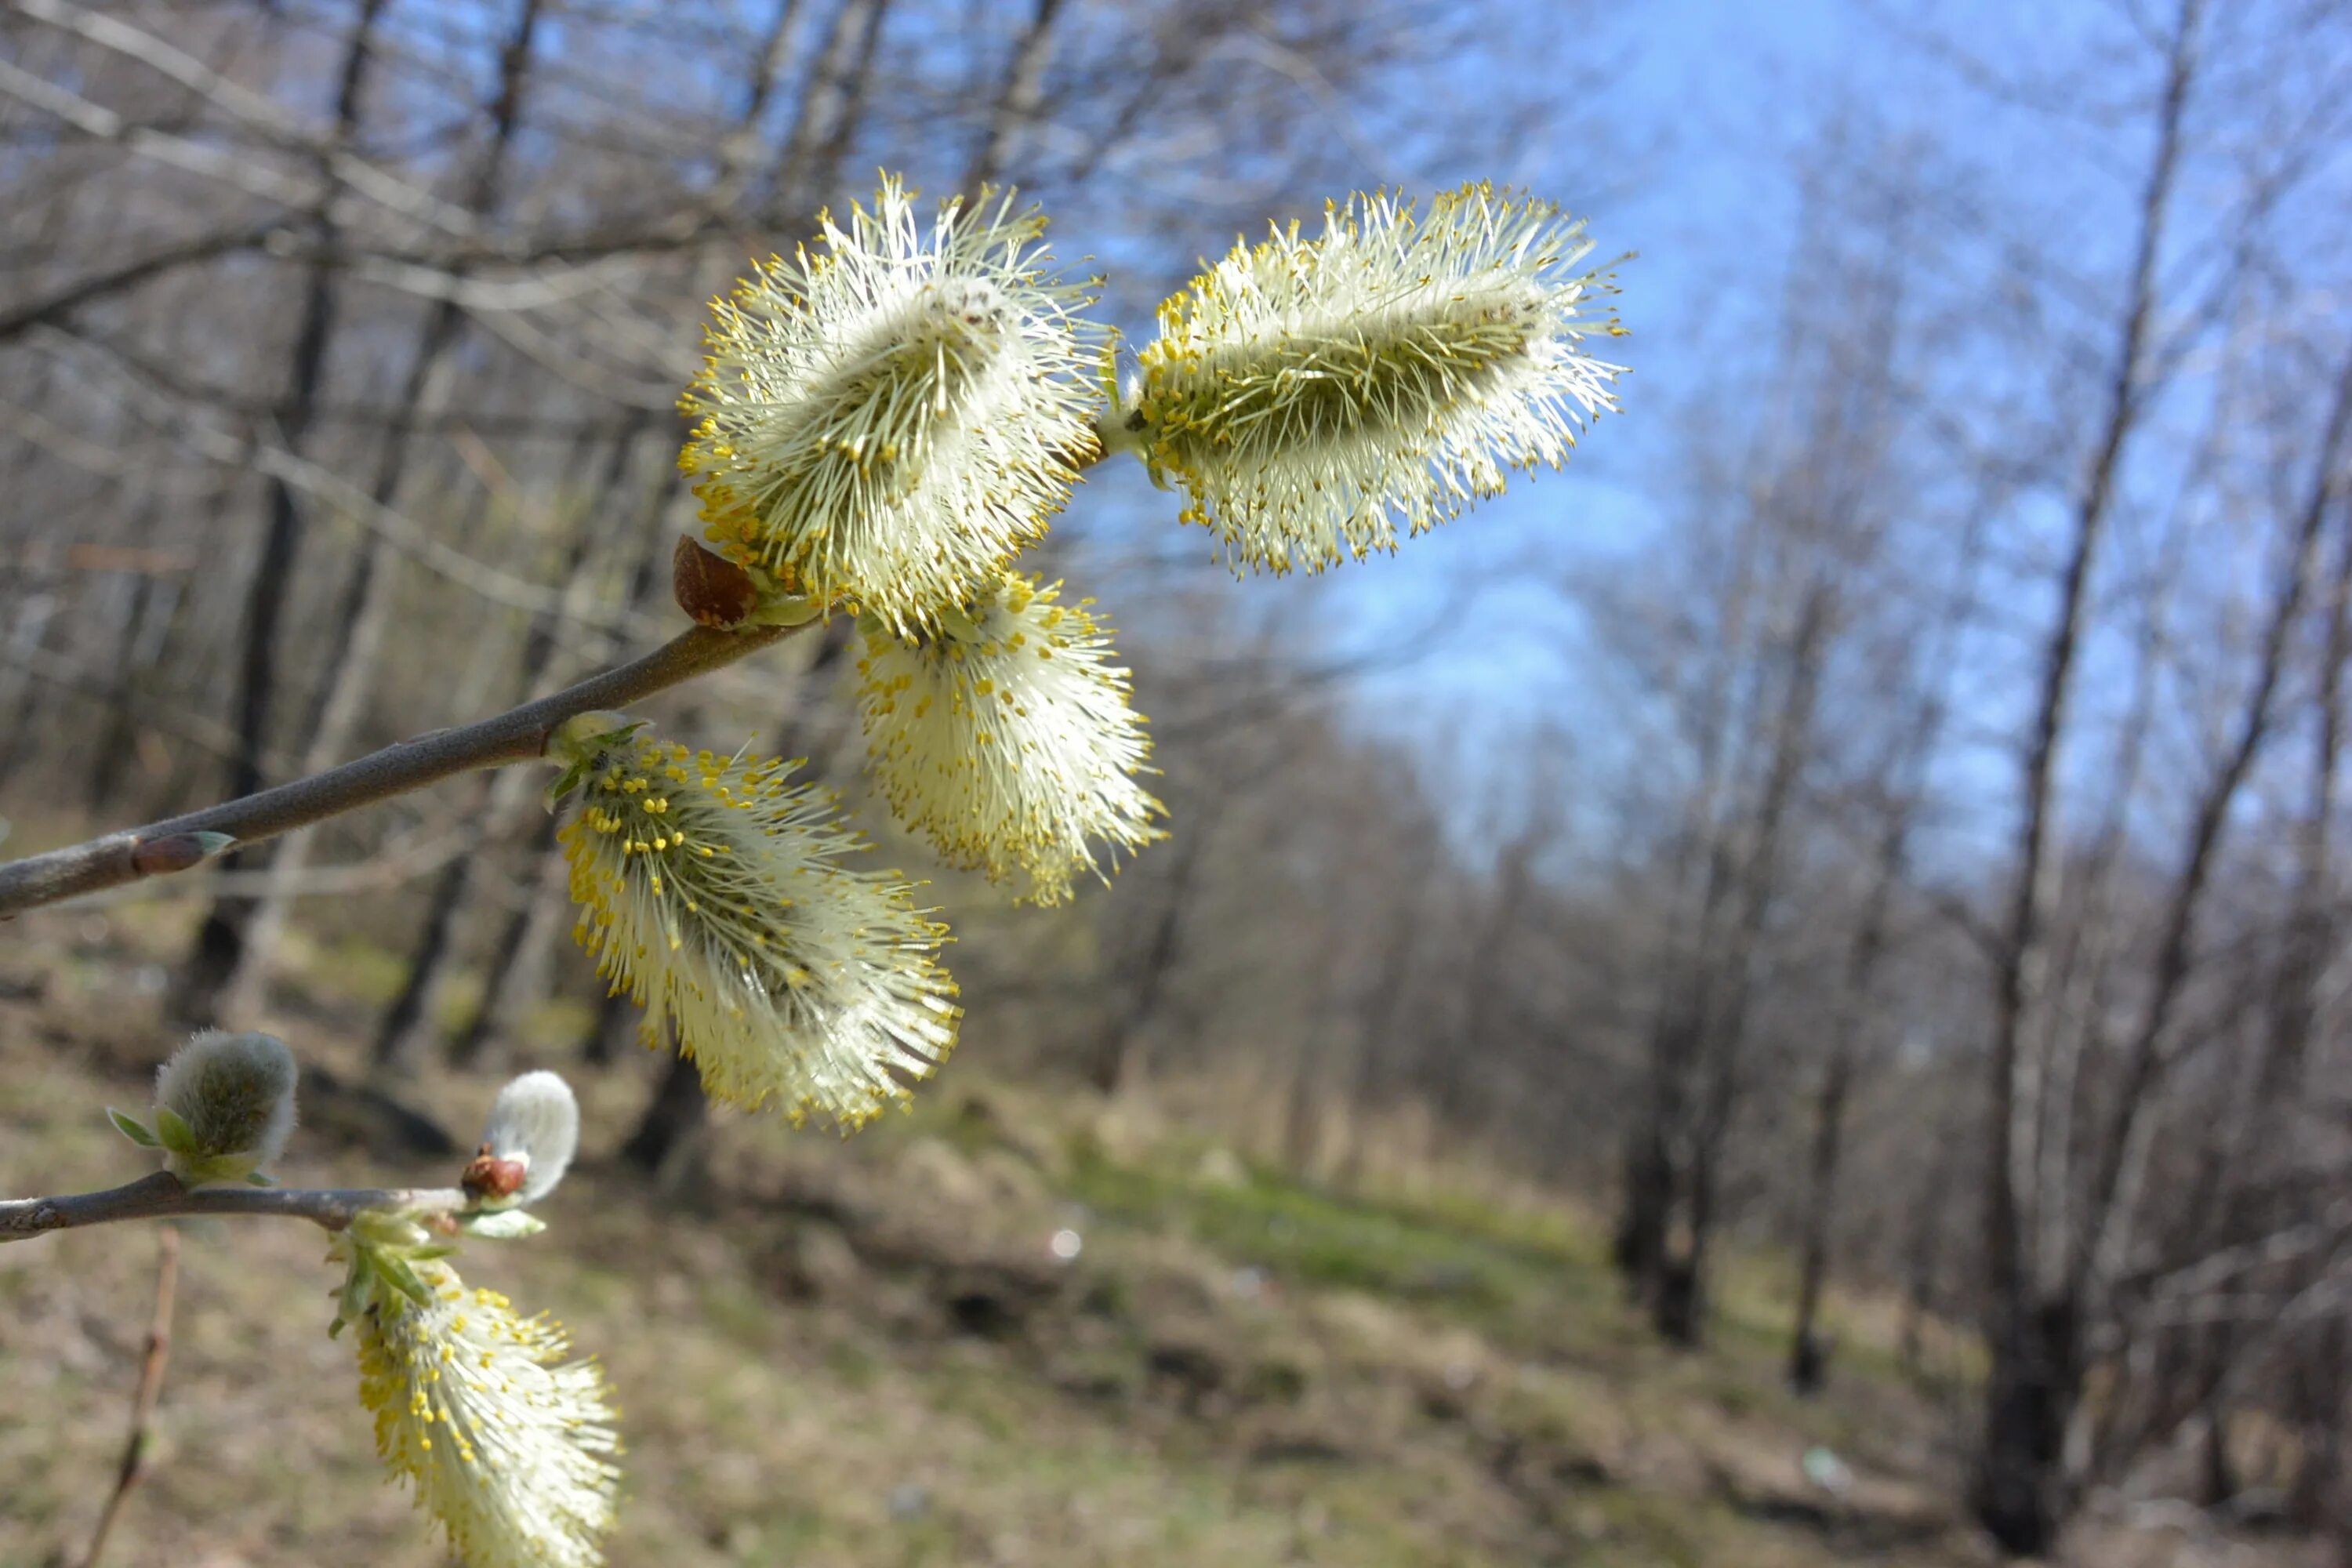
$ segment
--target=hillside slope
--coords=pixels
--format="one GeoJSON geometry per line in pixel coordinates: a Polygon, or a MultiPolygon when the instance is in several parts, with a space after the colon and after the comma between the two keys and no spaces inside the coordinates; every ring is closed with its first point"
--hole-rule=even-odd
{"type": "MultiPolygon", "coordinates": [[[[721,1117],[699,1172],[674,1173],[667,1192],[601,1161],[646,1090],[650,1061],[585,1081],[591,1158],[546,1209],[546,1237],[467,1248],[466,1275],[561,1318],[607,1366],[622,1399],[629,1477],[614,1563],[877,1568],[943,1564],[1402,1568],[1984,1563],[1991,1559],[1952,1509],[1955,1417],[1907,1386],[1864,1333],[1850,1343],[1830,1397],[1801,1405],[1779,1385],[1774,1302],[1736,1281],[1714,1350],[1677,1356],[1652,1343],[1622,1307],[1589,1226],[1459,1199],[1387,1202],[1338,1196],[1250,1169],[1223,1148],[984,1078],[980,1063],[957,1062],[919,1109],[845,1142],[759,1118],[721,1117]],[[1812,1449],[1837,1456],[1834,1490],[1806,1477],[1812,1449]]],[[[199,1566],[440,1563],[424,1519],[380,1479],[345,1345],[326,1339],[331,1283],[316,1233],[292,1224],[191,1223],[153,1475],[132,1503],[110,1562],[199,1566]]],[[[0,1248],[0,1564],[55,1563],[86,1539],[115,1465],[153,1284],[152,1237],[121,1226],[0,1248]]],[[[151,1001],[155,977],[101,921],[48,921],[0,957],[0,1192],[106,1185],[141,1168],[100,1107],[143,1104],[144,1079],[173,1041],[151,1001]]],[[[347,1090],[356,1062],[334,1004],[302,1003],[280,1023],[312,1074],[289,1181],[446,1180],[450,1162],[372,1152],[382,1133],[347,1090]]],[[[2079,1560],[2123,1568],[2301,1561],[2277,1546],[2094,1526],[2079,1560]]],[[[425,1110],[467,1131],[495,1081],[443,1076],[424,1088],[425,1110]]]]}

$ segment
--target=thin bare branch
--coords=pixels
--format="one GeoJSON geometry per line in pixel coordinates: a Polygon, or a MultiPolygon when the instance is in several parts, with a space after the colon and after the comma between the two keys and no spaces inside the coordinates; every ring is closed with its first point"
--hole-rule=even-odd
{"type": "Polygon", "coordinates": [[[198,1215],[279,1217],[309,1220],[332,1232],[347,1228],[361,1213],[378,1210],[424,1214],[456,1214],[472,1207],[474,1200],[460,1189],[298,1189],[242,1186],[188,1188],[169,1172],[159,1172],[121,1186],[89,1193],[0,1201],[0,1244],[28,1239],[56,1231],[123,1221],[198,1215]]]}
{"type": "Polygon", "coordinates": [[[735,662],[783,638],[798,628],[761,627],[731,632],[695,627],[630,664],[601,673],[553,695],[463,728],[438,731],[394,744],[336,768],[228,803],[0,866],[0,917],[201,863],[209,854],[184,855],[179,847],[208,843],[199,836],[218,835],[237,845],[262,840],[415,790],[464,772],[538,759],[555,726],[577,713],[625,705],[735,662]]]}

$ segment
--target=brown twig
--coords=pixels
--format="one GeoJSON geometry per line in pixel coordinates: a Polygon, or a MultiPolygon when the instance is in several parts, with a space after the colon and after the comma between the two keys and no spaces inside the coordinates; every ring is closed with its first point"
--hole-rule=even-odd
{"type": "Polygon", "coordinates": [[[622,706],[734,662],[790,635],[798,627],[752,627],[727,631],[697,626],[629,665],[604,671],[559,692],[474,724],[426,733],[317,774],[200,811],[0,865],[0,917],[157,875],[187,869],[227,847],[272,837],[417,789],[461,773],[537,759],[555,726],[577,713],[622,706]]]}
{"type": "Polygon", "coordinates": [[[168,1363],[181,1241],[176,1227],[165,1225],[160,1228],[158,1271],[154,1307],[135,1394],[131,1419],[115,1482],[88,1548],[80,1561],[80,1568],[97,1568],[112,1531],[129,1498],[144,1475],[150,1429],[168,1363]]]}
{"type": "Polygon", "coordinates": [[[364,1210],[392,1210],[416,1213],[456,1213],[474,1206],[471,1199],[459,1189],[299,1189],[240,1186],[188,1188],[169,1172],[159,1172],[131,1183],[100,1192],[0,1201],[0,1244],[34,1237],[52,1231],[119,1221],[192,1215],[305,1218],[330,1230],[341,1230],[364,1210]]]}

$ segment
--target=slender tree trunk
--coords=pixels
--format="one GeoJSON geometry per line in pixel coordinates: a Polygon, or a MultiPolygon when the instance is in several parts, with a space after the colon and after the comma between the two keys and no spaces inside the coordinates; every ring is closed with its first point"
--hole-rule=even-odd
{"type": "Polygon", "coordinates": [[[833,21],[827,46],[803,94],[783,152],[776,189],[780,206],[793,214],[820,203],[838,174],[839,165],[864,116],[866,88],[887,12],[887,0],[844,0],[833,21]]]}
{"type": "MultiPolygon", "coordinates": [[[[37,554],[37,563],[23,569],[23,587],[13,607],[14,622],[8,632],[5,661],[0,663],[0,715],[4,715],[7,733],[17,736],[31,732],[38,708],[38,688],[32,670],[42,657],[49,629],[63,606],[67,585],[62,550],[53,543],[37,554]]],[[[32,746],[11,745],[0,763],[0,779],[32,754],[32,746]]]]}
{"type": "MultiPolygon", "coordinates": [[[[396,1078],[411,1071],[425,1058],[436,1005],[457,956],[458,916],[470,903],[482,855],[472,851],[452,858],[437,877],[401,990],[380,1020],[373,1057],[374,1072],[396,1078]]],[[[562,633],[595,577],[603,532],[592,514],[573,521],[561,575],[565,587],[558,606],[535,616],[525,638],[519,695],[527,700],[555,688],[564,675],[562,633]]],[[[508,770],[473,783],[473,817],[482,823],[475,850],[501,845],[516,832],[518,816],[531,805],[535,780],[523,770],[508,770]]],[[[633,417],[611,445],[597,491],[609,497],[623,489],[648,420],[633,417]]]]}
{"type": "Polygon", "coordinates": [[[1425,903],[1417,891],[1428,885],[1432,861],[1426,854],[1413,858],[1400,881],[1407,895],[1399,901],[1391,929],[1376,967],[1372,987],[1362,1013],[1349,1100],[1347,1132],[1335,1176],[1341,1187],[1360,1186],[1365,1175],[1366,1122],[1385,1102],[1391,1066],[1402,1033],[1403,1007],[1414,972],[1413,960],[1425,930],[1425,903]]]}
{"type": "Polygon", "coordinates": [[[619,1059],[624,1046],[638,1039],[641,1012],[624,990],[609,989],[598,1003],[596,1017],[582,1047],[583,1062],[598,1068],[608,1067],[619,1059]]]}
{"type": "MultiPolygon", "coordinates": [[[[152,700],[152,676],[166,630],[182,595],[182,578],[160,569],[140,570],[130,614],[113,658],[107,724],[92,757],[88,777],[90,804],[102,814],[116,803],[139,750],[141,721],[152,700]]],[[[159,513],[152,500],[142,508],[136,535],[144,544],[155,542],[159,513]]],[[[223,510],[222,499],[216,496],[193,510],[216,514],[223,510]]]]}
{"type": "Polygon", "coordinates": [[[464,869],[475,858],[470,851],[452,859],[436,879],[403,985],[381,1017],[372,1056],[375,1075],[386,1078],[403,1076],[420,1060],[420,1047],[429,1025],[429,1010],[439,995],[435,980],[443,964],[456,923],[471,887],[470,874],[464,869]]]}
{"type": "MultiPolygon", "coordinates": [[[[2310,794],[2295,832],[2297,862],[2292,901],[2268,994],[2255,1075],[2233,1121],[2218,1130],[2207,1144],[2182,1250],[2206,1256],[2260,1236],[2274,1201],[2265,1194],[2294,1190],[2295,1092],[2319,1013],[2321,978],[2334,943],[2330,850],[2340,730],[2339,705],[2344,663],[2352,647],[2352,530],[2347,530],[2326,600],[2310,794]]],[[[2168,925],[2150,1011],[2177,993],[2185,977],[2190,932],[2214,848],[2244,776],[2273,725],[2272,709],[2320,545],[2321,531],[2338,488],[2334,479],[2352,419],[2352,363],[2347,363],[2281,584],[2275,591],[2256,679],[2241,719],[2237,742],[2201,799],[2168,925]]],[[[2203,1481],[2208,1506],[2227,1502],[2237,1488],[2227,1447],[2232,1363],[2246,1339],[2242,1323],[2227,1319],[2175,1331],[2191,1363],[2173,1380],[2187,1396],[2152,1417],[2153,1431],[2167,1432],[2192,1412],[2203,1420],[2207,1447],[2203,1481]]],[[[2131,1107],[2121,1103],[2097,1189],[2117,1206],[2128,1205],[2126,1165],[2134,1158],[2131,1107]]],[[[2148,1020],[2142,1020],[2126,1091],[2149,1094],[2159,1069],[2148,1020]]],[[[2107,1219],[2119,1232],[2107,1242],[2114,1268],[2130,1219],[2120,1211],[2107,1219]]]]}
{"type": "Polygon", "coordinates": [[[2069,1509],[2062,1449],[2080,1384],[2077,1301],[2062,1282],[2044,1280],[2028,1247],[2028,1206],[2034,1199],[2031,1143],[2019,1124],[2036,1109],[2021,1095],[2021,1040],[2040,987],[2043,928],[2053,893],[2056,762],[2068,719],[2074,671],[2084,637],[2090,576],[2109,517],[2124,450],[2142,414],[2147,333],[2156,297],[2156,270],[2179,151],[2181,121],[2192,73],[2202,0],[2182,0],[2173,34],[2151,167],[2142,198],[2136,253],[2102,433],[2074,510],[2055,619],[2044,646],[2038,699],[2025,759],[2015,886],[1994,973],[1994,1024],[1989,1066],[1986,1234],[1988,1376],[1972,1503],[1978,1519],[2006,1550],[2021,1555],[2046,1552],[2069,1509]]]}
{"type": "Polygon", "coordinates": [[[705,203],[712,210],[726,210],[740,202],[755,164],[755,156],[761,147],[760,122],[772,102],[787,65],[791,36],[803,0],[777,0],[745,89],[733,129],[722,142],[719,167],[705,203]]]}
{"type": "MultiPolygon", "coordinates": [[[[240,798],[260,789],[275,689],[278,630],[291,580],[301,521],[297,498],[284,479],[272,476],[265,483],[266,516],[260,550],[245,598],[240,659],[233,700],[239,744],[228,782],[228,795],[240,798]]],[[[334,271],[322,262],[308,272],[284,392],[272,421],[275,439],[290,450],[298,450],[312,418],[335,315],[334,271]]],[[[239,963],[252,904],[230,895],[215,900],[199,931],[194,951],[182,971],[173,998],[173,1011],[191,1022],[211,1023],[218,1012],[221,994],[239,963]]],[[[387,0],[361,0],[340,66],[331,147],[348,148],[361,121],[363,94],[373,58],[375,29],[387,0]]],[[[335,229],[330,193],[310,216],[310,227],[322,251],[331,250],[335,229]]]]}
{"type": "Polygon", "coordinates": [[[2352,1537],[2352,1508],[2347,1507],[2345,1466],[2346,1409],[2352,1397],[2352,1326],[2340,1308],[2316,1324],[2309,1352],[2300,1362],[2297,1377],[2290,1386],[2289,1407],[2300,1449],[2286,1503],[2288,1516],[2296,1527],[2315,1533],[2329,1529],[2352,1537]]]}
{"type": "Polygon", "coordinates": [[[1676,848],[1673,883],[1681,917],[1669,932],[1648,1045],[1643,1105],[1626,1139],[1621,1209],[1612,1241],[1612,1256],[1632,1302],[1654,1304],[1664,1287],[1668,1231],[1679,1198],[1678,1145],[1687,1139],[1691,1081],[1714,972],[1714,943],[1732,883],[1722,804],[1738,770],[1732,763],[1735,694],[1748,646],[1747,624],[1757,590],[1758,528],[1740,528],[1725,613],[1722,654],[1708,668],[1698,719],[1699,784],[1676,848]]]}
{"type": "Polygon", "coordinates": [[[1952,1108],[1937,1120],[1931,1158],[1916,1188],[1906,1222],[1903,1265],[1903,1300],[1897,1353],[1903,1367],[1915,1378],[1922,1374],[1925,1321],[1929,1314],[1939,1312],[1945,1227],[1941,1222],[1952,1187],[1962,1128],[1955,1095],[1952,1108]]]}
{"type": "Polygon", "coordinates": [[[1790,1383],[1800,1395],[1816,1394],[1825,1384],[1830,1347],[1818,1330],[1818,1319],[1830,1269],[1844,1142],[1844,1121],[1859,1066],[1863,1021],[1887,945],[1894,900],[1909,868],[1912,837],[1928,766],[1940,742],[1949,710],[1948,671],[1958,636],[1969,615],[1987,517],[1981,509],[1972,513],[1959,546],[1952,589],[1913,680],[1916,704],[1885,772],[1890,786],[1885,820],[1874,855],[1871,879],[1832,1011],[1831,1037],[1816,1111],[1801,1240],[1799,1298],[1790,1357],[1790,1383]]]}
{"type": "Polygon", "coordinates": [[[622,1148],[621,1159],[654,1179],[665,1190],[676,1191],[694,1186],[703,1133],[709,1123],[709,1102],[702,1087],[698,1067],[677,1048],[673,1037],[671,1053],[654,1095],[632,1135],[622,1148]]]}
{"type": "MultiPolygon", "coordinates": [[[[374,530],[364,535],[334,622],[343,632],[334,642],[303,761],[305,772],[319,772],[341,760],[359,723],[390,628],[397,576],[390,543],[374,530]]],[[[455,300],[445,300],[433,306],[417,342],[410,374],[369,493],[374,503],[388,506],[397,495],[414,447],[406,428],[416,416],[436,414],[446,407],[456,383],[455,353],[466,320],[455,300]]],[[[230,1019],[250,1019],[263,1004],[274,962],[317,832],[305,830],[285,837],[272,856],[268,882],[247,919],[241,952],[217,1008],[230,1019]]],[[[502,53],[497,95],[489,106],[490,135],[463,203],[469,213],[485,217],[496,210],[519,124],[542,0],[523,0],[502,53]]]]}
{"type": "Polygon", "coordinates": [[[2343,369],[2305,507],[2294,529],[2287,559],[2273,595],[2254,679],[2228,752],[2200,797],[2185,858],[2168,905],[2150,992],[2126,1056],[2124,1083],[2114,1105],[2091,1191],[2091,1205],[2077,1267],[2088,1283],[2100,1289],[2120,1268],[2132,1221],[2157,1086],[2164,1068],[2163,1045],[2176,1005],[2191,971],[2198,921],[2223,832],[2238,795],[2273,730],[2276,700],[2336,484],[2336,469],[2352,425],[2352,359],[2343,369]]]}
{"type": "Polygon", "coordinates": [[[1496,1014],[1506,987],[1506,970],[1512,934],[1525,923],[1528,906],[1536,888],[1532,862],[1549,830],[1549,825],[1533,825],[1504,847],[1499,857],[1494,896],[1473,942],[1460,978],[1465,994],[1454,1050],[1437,1058],[1433,1099],[1441,1128],[1463,1136],[1479,1119],[1485,1108],[1475,1096],[1484,1087],[1477,1073],[1463,1070],[1463,1063],[1482,1060],[1494,1033],[1496,1014]]]}
{"type": "Polygon", "coordinates": [[[1146,1032],[1158,1014],[1164,990],[1180,957],[1183,924],[1191,904],[1192,887],[1211,831],[1211,820],[1202,820],[1188,831],[1176,833],[1169,848],[1169,868],[1150,931],[1134,968],[1118,977],[1111,989],[1113,997],[1126,999],[1101,1029],[1087,1058],[1087,1080],[1104,1096],[1114,1099],[1131,1089],[1139,1079],[1146,1032]]]}
{"type": "Polygon", "coordinates": [[[507,1054],[502,1044],[519,1023],[525,1008],[539,996],[548,946],[546,929],[552,919],[570,910],[566,863],[555,845],[560,818],[545,813],[534,826],[524,857],[531,873],[524,896],[501,926],[489,955],[482,1000],[467,1025],[452,1041],[447,1058],[453,1067],[469,1068],[501,1062],[507,1054]]]}
{"type": "Polygon", "coordinates": [[[1738,1103],[1758,949],[1779,889],[1781,847],[1788,813],[1811,748],[1821,673],[1837,616],[1835,591],[1826,579],[1817,578],[1806,592],[1788,653],[1789,674],[1775,724],[1771,755],[1741,874],[1741,899],[1724,957],[1725,994],[1720,1010],[1708,1021],[1702,1059],[1707,1089],[1690,1158],[1688,1225],[1684,1249],[1663,1265],[1664,1288],[1653,1302],[1653,1322],[1662,1335],[1676,1344],[1696,1345],[1705,1334],[1708,1258],[1718,1199],[1721,1159],[1738,1103]]]}
{"type": "Polygon", "coordinates": [[[1790,1384],[1801,1396],[1818,1394],[1825,1383],[1830,1347],[1819,1330],[1818,1321],[1828,1273],[1845,1106],[1854,1069],[1850,1050],[1834,1050],[1826,1068],[1818,1100],[1809,1173],[1809,1189],[1801,1258],[1799,1294],[1789,1367],[1790,1384]]]}
{"type": "Polygon", "coordinates": [[[1043,102],[1045,78],[1051,61],[1054,26],[1066,0],[1034,0],[1034,9],[1017,42],[959,188],[975,199],[980,187],[996,177],[998,172],[1010,166],[1023,133],[1034,120],[1043,102]]]}
{"type": "MultiPolygon", "coordinates": [[[[331,643],[330,664],[299,761],[304,773],[320,772],[344,759],[364,709],[365,697],[389,628],[394,578],[383,537],[371,531],[362,542],[335,623],[342,631],[331,643]]],[[[269,858],[264,889],[244,910],[236,952],[213,1006],[216,1017],[234,1023],[250,1022],[264,1005],[278,950],[319,831],[303,828],[278,840],[269,858]]],[[[437,306],[400,405],[404,413],[420,409],[447,383],[437,372],[458,320],[454,306],[437,306]]],[[[370,499],[387,505],[396,491],[405,464],[406,441],[394,432],[376,473],[370,499]]]]}

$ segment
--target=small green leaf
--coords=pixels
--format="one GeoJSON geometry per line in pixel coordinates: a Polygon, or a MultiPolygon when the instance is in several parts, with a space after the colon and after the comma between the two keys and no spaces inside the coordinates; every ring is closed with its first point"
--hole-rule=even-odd
{"type": "Polygon", "coordinates": [[[346,1320],[354,1319],[366,1310],[373,1294],[376,1276],[371,1250],[362,1248],[355,1251],[351,1268],[341,1297],[337,1320],[339,1324],[346,1320]]]}
{"type": "Polygon", "coordinates": [[[458,1249],[453,1245],[446,1244],[434,1244],[412,1249],[407,1255],[412,1262],[432,1260],[454,1255],[458,1249]]]}
{"type": "Polygon", "coordinates": [[[348,1321],[340,1311],[331,1322],[327,1331],[331,1341],[337,1339],[348,1321]]]}
{"type": "Polygon", "coordinates": [[[523,1211],[509,1209],[474,1212],[458,1215],[458,1224],[469,1235],[488,1239],[510,1239],[537,1235],[547,1227],[544,1222],[523,1211]]]}
{"type": "Polygon", "coordinates": [[[433,1299],[430,1291],[405,1260],[396,1255],[387,1252],[378,1254],[374,1261],[383,1279],[419,1307],[430,1307],[433,1299]]]}
{"type": "Polygon", "coordinates": [[[160,1142],[153,1131],[138,1120],[109,1106],[107,1113],[117,1130],[136,1145],[145,1148],[160,1147],[160,1142]]]}
{"type": "Polygon", "coordinates": [[[244,1179],[247,1185],[263,1188],[273,1187],[277,1185],[275,1179],[259,1171],[247,1173],[244,1179]]]}
{"type": "Polygon", "coordinates": [[[547,810],[551,814],[557,810],[566,796],[575,789],[585,775],[587,766],[580,761],[569,763],[545,791],[544,803],[547,810]]]}
{"type": "Polygon", "coordinates": [[[200,1152],[194,1134],[184,1119],[168,1107],[157,1107],[155,1114],[157,1133],[163,1146],[170,1152],[190,1160],[197,1159],[200,1152]]]}

